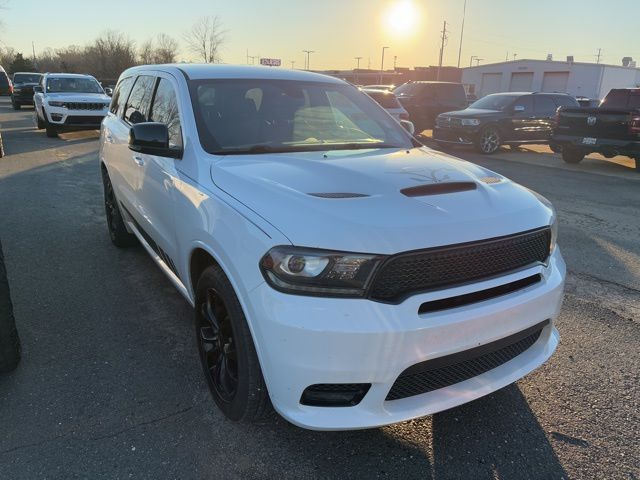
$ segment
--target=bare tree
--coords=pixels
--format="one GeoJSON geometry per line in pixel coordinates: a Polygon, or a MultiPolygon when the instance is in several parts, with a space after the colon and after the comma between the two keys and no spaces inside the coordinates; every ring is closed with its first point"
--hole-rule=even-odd
{"type": "Polygon", "coordinates": [[[184,34],[184,38],[190,50],[206,63],[219,63],[221,60],[219,52],[225,40],[225,33],[222,29],[222,24],[218,17],[203,17],[195,23],[191,29],[184,34]]]}
{"type": "Polygon", "coordinates": [[[90,45],[85,48],[85,57],[88,63],[87,70],[99,78],[114,79],[118,77],[122,71],[132,66],[136,65],[136,54],[134,42],[129,39],[119,32],[113,31],[106,31],[90,45]]]}
{"type": "Polygon", "coordinates": [[[178,42],[174,38],[164,33],[160,33],[157,38],[157,47],[155,50],[155,55],[154,62],[160,64],[175,63],[178,50],[178,42]]]}
{"type": "Polygon", "coordinates": [[[149,39],[142,44],[139,50],[139,55],[140,63],[145,65],[154,64],[154,52],[155,48],[152,39],[149,39]]]}

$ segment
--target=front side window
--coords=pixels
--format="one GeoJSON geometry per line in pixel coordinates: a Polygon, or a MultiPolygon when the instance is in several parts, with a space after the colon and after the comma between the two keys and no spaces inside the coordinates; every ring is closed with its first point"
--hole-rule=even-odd
{"type": "Polygon", "coordinates": [[[94,78],[86,77],[48,77],[46,83],[46,93],[105,93],[98,82],[94,78]]]}
{"type": "Polygon", "coordinates": [[[511,105],[512,105],[515,99],[514,96],[508,95],[492,94],[486,96],[470,105],[469,108],[490,110],[499,111],[503,111],[507,109],[511,105]]]}
{"type": "Polygon", "coordinates": [[[135,124],[148,121],[149,106],[153,92],[155,77],[142,75],[137,78],[127,102],[125,109],[124,120],[131,124],[135,124]]]}
{"type": "Polygon", "coordinates": [[[182,135],[181,131],[177,97],[174,88],[168,80],[161,78],[156,91],[150,117],[150,122],[158,122],[167,125],[169,132],[169,139],[170,147],[182,147],[182,135]]]}
{"type": "Polygon", "coordinates": [[[412,148],[414,144],[410,135],[369,97],[351,85],[327,83],[291,81],[287,80],[242,79],[238,80],[194,80],[190,82],[190,91],[200,139],[204,149],[211,153],[222,154],[245,153],[266,153],[276,151],[299,151],[371,148],[412,148]]]}
{"type": "Polygon", "coordinates": [[[128,95],[132,84],[133,84],[134,77],[129,77],[124,79],[119,82],[113,95],[110,107],[110,112],[117,115],[120,110],[121,105],[122,106],[128,95]]]}

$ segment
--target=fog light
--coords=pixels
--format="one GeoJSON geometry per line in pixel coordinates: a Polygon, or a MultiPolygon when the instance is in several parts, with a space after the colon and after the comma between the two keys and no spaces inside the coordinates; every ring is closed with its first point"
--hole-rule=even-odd
{"type": "Polygon", "coordinates": [[[62,116],[61,114],[57,114],[53,113],[55,114],[50,114],[52,121],[60,121],[62,120],[62,116]]]}
{"type": "Polygon", "coordinates": [[[360,403],[372,385],[365,382],[365,384],[318,384],[307,387],[301,396],[300,403],[304,405],[322,407],[345,407],[354,406],[360,403]]]}

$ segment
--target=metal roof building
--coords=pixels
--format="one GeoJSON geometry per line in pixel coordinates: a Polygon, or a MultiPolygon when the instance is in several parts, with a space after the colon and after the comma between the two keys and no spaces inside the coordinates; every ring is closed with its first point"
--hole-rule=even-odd
{"type": "Polygon", "coordinates": [[[523,59],[473,67],[463,68],[462,83],[467,84],[470,92],[480,97],[493,93],[515,91],[531,91],[568,93],[577,97],[586,97],[592,99],[601,99],[613,88],[627,88],[640,86],[640,69],[632,66],[621,66],[567,61],[537,60],[529,60],[523,59]]]}

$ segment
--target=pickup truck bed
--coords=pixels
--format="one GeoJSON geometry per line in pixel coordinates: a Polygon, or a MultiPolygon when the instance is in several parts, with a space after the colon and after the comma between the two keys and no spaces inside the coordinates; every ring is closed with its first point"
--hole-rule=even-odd
{"type": "Polygon", "coordinates": [[[558,111],[552,142],[562,150],[563,158],[567,163],[578,163],[587,155],[591,153],[599,153],[609,158],[619,155],[627,156],[636,159],[636,170],[640,172],[640,89],[617,89],[611,91],[607,96],[599,108],[582,108],[562,107],[558,111]]]}

